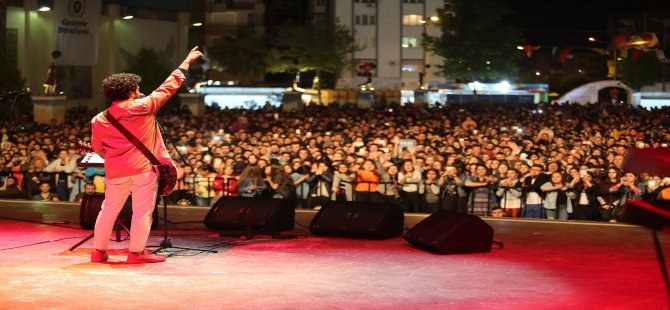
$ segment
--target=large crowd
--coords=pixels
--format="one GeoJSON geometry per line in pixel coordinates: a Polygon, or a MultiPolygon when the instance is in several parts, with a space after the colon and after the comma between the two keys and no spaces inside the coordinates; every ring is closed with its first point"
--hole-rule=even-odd
{"type": "MultiPolygon", "coordinates": [[[[342,200],[399,204],[407,212],[431,213],[443,209],[479,215],[602,221],[620,221],[624,203],[633,198],[667,199],[668,176],[625,170],[625,155],[632,148],[662,148],[670,143],[670,108],[648,110],[626,105],[596,104],[589,105],[503,104],[471,103],[422,106],[392,104],[377,109],[358,109],[350,105],[309,106],[301,110],[288,112],[268,106],[254,110],[230,109],[209,109],[203,117],[186,113],[174,113],[160,116],[172,157],[178,167],[178,184],[168,199],[175,204],[212,205],[222,196],[266,197],[294,199],[299,208],[318,208],[329,200],[342,200]]],[[[90,120],[96,111],[79,108],[70,111],[63,124],[1,123],[0,190],[22,193],[23,197],[39,200],[81,201],[81,195],[104,192],[104,167],[80,167],[77,143],[90,141],[90,120]]]]}

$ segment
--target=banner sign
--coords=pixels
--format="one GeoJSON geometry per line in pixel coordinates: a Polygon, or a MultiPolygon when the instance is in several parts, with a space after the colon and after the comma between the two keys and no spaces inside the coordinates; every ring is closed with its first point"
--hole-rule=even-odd
{"type": "Polygon", "coordinates": [[[99,28],[101,12],[101,0],[54,0],[54,20],[55,50],[60,51],[61,55],[56,62],[57,65],[64,65],[87,66],[94,65],[97,60],[98,38],[97,33],[99,28]]]}

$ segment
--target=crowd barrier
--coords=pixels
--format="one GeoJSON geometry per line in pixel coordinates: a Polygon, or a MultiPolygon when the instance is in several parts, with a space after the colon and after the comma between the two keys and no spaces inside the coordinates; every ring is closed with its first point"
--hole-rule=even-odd
{"type": "MultiPolygon", "coordinates": [[[[441,210],[455,211],[461,213],[475,215],[491,215],[492,210],[499,207],[506,211],[505,199],[494,194],[500,188],[494,184],[488,186],[488,200],[483,209],[475,209],[472,195],[462,196],[446,195],[444,186],[440,188],[437,201],[431,204],[426,201],[426,192],[406,192],[400,189],[404,186],[420,185],[415,188],[431,185],[425,183],[407,182],[403,185],[393,182],[382,182],[374,183],[341,181],[343,190],[336,194],[331,191],[331,183],[325,183],[326,187],[320,186],[318,182],[314,184],[301,183],[295,187],[295,197],[296,208],[309,209],[320,208],[326,201],[344,201],[397,204],[407,213],[434,213],[441,210]],[[411,199],[418,199],[421,207],[412,209],[411,199]],[[392,191],[391,195],[384,194],[392,191]]],[[[66,200],[60,197],[59,201],[80,201],[81,197],[76,197],[84,193],[85,185],[91,181],[81,178],[69,178],[65,183],[57,178],[58,173],[45,172],[31,173],[24,171],[5,171],[0,174],[0,178],[19,175],[23,185],[21,190],[0,190],[0,197],[7,199],[31,199],[39,193],[39,184],[44,182],[51,184],[51,192],[60,195],[59,191],[67,186],[66,200]],[[39,182],[33,179],[39,173],[39,182]]],[[[227,181],[223,181],[223,190],[219,192],[214,191],[213,187],[216,177],[203,177],[192,174],[179,180],[174,190],[167,198],[169,204],[211,206],[220,198],[226,196],[237,196],[238,192],[231,192],[225,191],[231,186],[227,181]],[[204,194],[196,192],[197,186],[205,187],[204,194]]],[[[522,198],[521,211],[525,207],[522,198]]],[[[96,193],[105,193],[97,188],[96,193]]],[[[271,198],[271,194],[262,197],[271,198]]],[[[525,197],[524,191],[521,197],[525,197]]]]}

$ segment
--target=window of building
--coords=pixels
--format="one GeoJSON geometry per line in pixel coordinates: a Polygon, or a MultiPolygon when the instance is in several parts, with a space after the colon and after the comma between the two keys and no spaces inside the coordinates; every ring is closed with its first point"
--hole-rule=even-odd
{"type": "Polygon", "coordinates": [[[355,0],[356,3],[376,3],[376,0],[355,0]]]}
{"type": "Polygon", "coordinates": [[[424,17],[420,15],[411,14],[407,15],[404,15],[403,18],[403,25],[409,26],[422,25],[423,18],[424,17]]]}
{"type": "Polygon", "coordinates": [[[362,49],[365,49],[369,47],[370,46],[375,46],[371,44],[370,43],[370,39],[366,37],[360,37],[360,36],[356,38],[355,41],[356,46],[362,49]]]}
{"type": "Polygon", "coordinates": [[[362,50],[370,48],[376,48],[377,44],[377,41],[376,36],[369,36],[371,37],[363,36],[356,36],[355,41],[355,45],[362,50]]]}
{"type": "Polygon", "coordinates": [[[418,47],[417,42],[417,38],[413,37],[403,37],[402,40],[402,47],[405,48],[413,48],[418,47]]]}
{"type": "Polygon", "coordinates": [[[402,71],[405,72],[422,72],[423,68],[423,64],[421,60],[406,60],[402,61],[402,71]]]}
{"type": "Polygon", "coordinates": [[[372,15],[363,14],[361,15],[356,15],[355,18],[355,24],[358,25],[372,25],[376,24],[376,16],[372,15]]]}
{"type": "Polygon", "coordinates": [[[424,3],[424,1],[422,0],[403,0],[404,3],[424,3]]]}

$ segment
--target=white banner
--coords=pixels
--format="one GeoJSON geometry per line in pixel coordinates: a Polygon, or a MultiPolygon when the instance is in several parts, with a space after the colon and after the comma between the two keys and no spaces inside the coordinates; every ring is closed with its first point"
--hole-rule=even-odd
{"type": "Polygon", "coordinates": [[[55,60],[57,65],[94,65],[97,60],[98,39],[97,32],[99,27],[101,12],[101,0],[54,0],[54,16],[55,50],[60,51],[61,57],[55,60]]]}

